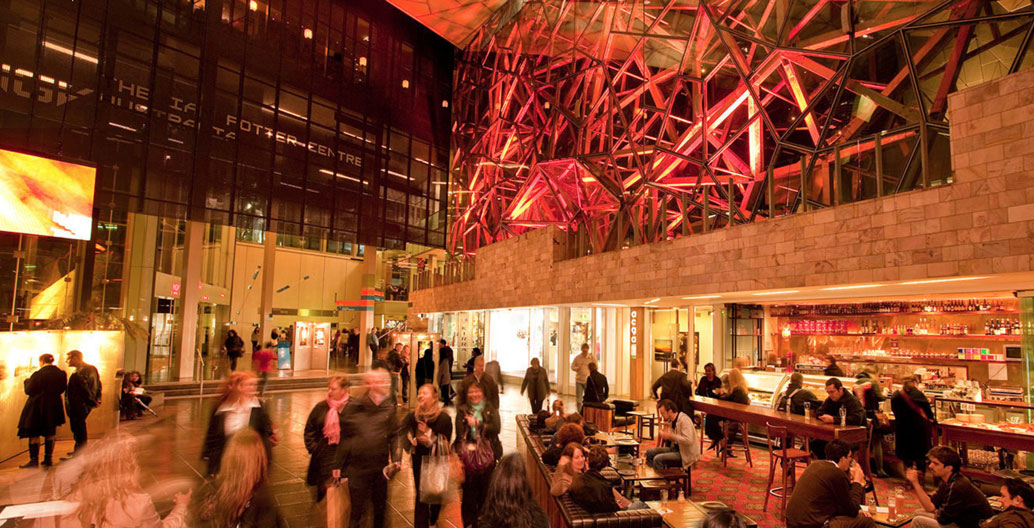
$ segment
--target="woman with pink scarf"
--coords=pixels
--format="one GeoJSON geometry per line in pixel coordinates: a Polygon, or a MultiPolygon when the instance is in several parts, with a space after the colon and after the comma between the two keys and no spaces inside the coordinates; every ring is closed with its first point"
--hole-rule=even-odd
{"type": "Polygon", "coordinates": [[[316,487],[316,502],[322,500],[332,477],[332,472],[336,449],[341,440],[341,431],[340,418],[349,399],[349,384],[347,378],[341,375],[330,377],[326,399],[316,404],[308,417],[304,432],[304,444],[311,457],[308,469],[306,483],[316,487]]]}

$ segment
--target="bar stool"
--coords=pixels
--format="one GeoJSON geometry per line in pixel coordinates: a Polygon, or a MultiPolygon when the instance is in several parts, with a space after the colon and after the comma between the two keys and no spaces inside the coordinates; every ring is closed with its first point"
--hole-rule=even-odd
{"type": "MultiPolygon", "coordinates": [[[[866,475],[870,477],[866,484],[867,491],[872,493],[875,505],[879,507],[879,501],[877,492],[876,492],[874,483],[875,479],[871,478],[870,462],[867,458],[864,462],[863,470],[865,471],[866,475]]],[[[868,453],[872,454],[872,449],[873,433],[875,425],[875,420],[868,420],[867,427],[867,439],[868,453]]]]}
{"type": "Polygon", "coordinates": [[[771,495],[779,496],[781,500],[780,514],[785,518],[786,501],[791,489],[795,486],[797,463],[804,463],[805,467],[810,461],[810,455],[808,451],[794,448],[792,444],[792,438],[788,433],[787,426],[776,426],[766,423],[767,442],[770,455],[770,468],[763,511],[767,512],[767,506],[771,495]],[[782,478],[782,486],[773,488],[777,460],[781,466],[782,478]]]}
{"type": "Polygon", "coordinates": [[[744,422],[738,422],[727,419],[722,421],[723,435],[720,446],[720,455],[723,463],[723,467],[727,467],[727,461],[732,450],[742,450],[744,454],[749,467],[753,467],[748,438],[747,424],[744,422]],[[730,444],[730,432],[735,433],[735,429],[740,429],[740,433],[742,440],[742,445],[738,445],[734,442],[730,444]]]}

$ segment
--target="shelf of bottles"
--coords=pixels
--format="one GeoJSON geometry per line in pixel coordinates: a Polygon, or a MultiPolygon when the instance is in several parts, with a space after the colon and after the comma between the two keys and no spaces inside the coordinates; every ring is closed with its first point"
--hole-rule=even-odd
{"type": "MultiPolygon", "coordinates": [[[[783,356],[788,356],[801,363],[823,363],[821,356],[832,356],[842,361],[924,366],[967,367],[979,364],[1019,362],[1017,355],[1009,356],[1009,351],[1019,345],[1022,339],[1017,301],[1010,299],[984,299],[974,298],[931,301],[889,301],[858,303],[772,306],[770,313],[777,321],[779,331],[784,338],[780,345],[783,356]]],[[[980,376],[985,376],[986,367],[981,367],[980,376]]]]}

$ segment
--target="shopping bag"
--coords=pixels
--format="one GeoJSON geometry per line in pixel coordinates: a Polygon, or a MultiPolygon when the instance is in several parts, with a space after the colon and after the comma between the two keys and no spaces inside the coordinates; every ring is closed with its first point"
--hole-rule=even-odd
{"type": "Polygon", "coordinates": [[[422,461],[419,488],[420,494],[419,501],[426,504],[441,504],[445,502],[445,497],[449,489],[451,461],[449,455],[448,444],[440,438],[432,445],[431,454],[423,457],[422,461]]]}
{"type": "Polygon", "coordinates": [[[348,525],[348,520],[350,513],[350,495],[347,480],[337,480],[328,487],[326,495],[327,517],[327,528],[346,528],[348,525]]]}

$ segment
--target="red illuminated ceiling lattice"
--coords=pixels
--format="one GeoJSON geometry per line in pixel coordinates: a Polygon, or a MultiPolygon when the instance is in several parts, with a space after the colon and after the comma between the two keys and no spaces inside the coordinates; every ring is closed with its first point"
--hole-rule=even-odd
{"type": "Polygon", "coordinates": [[[550,223],[583,236],[589,251],[602,251],[633,243],[657,241],[739,223],[896,192],[948,179],[946,95],[955,90],[990,80],[1034,63],[1031,36],[1034,8],[1029,1],[772,0],[595,2],[554,0],[523,3],[518,13],[497,10],[469,39],[456,70],[454,99],[453,218],[450,249],[467,251],[550,223]]]}

